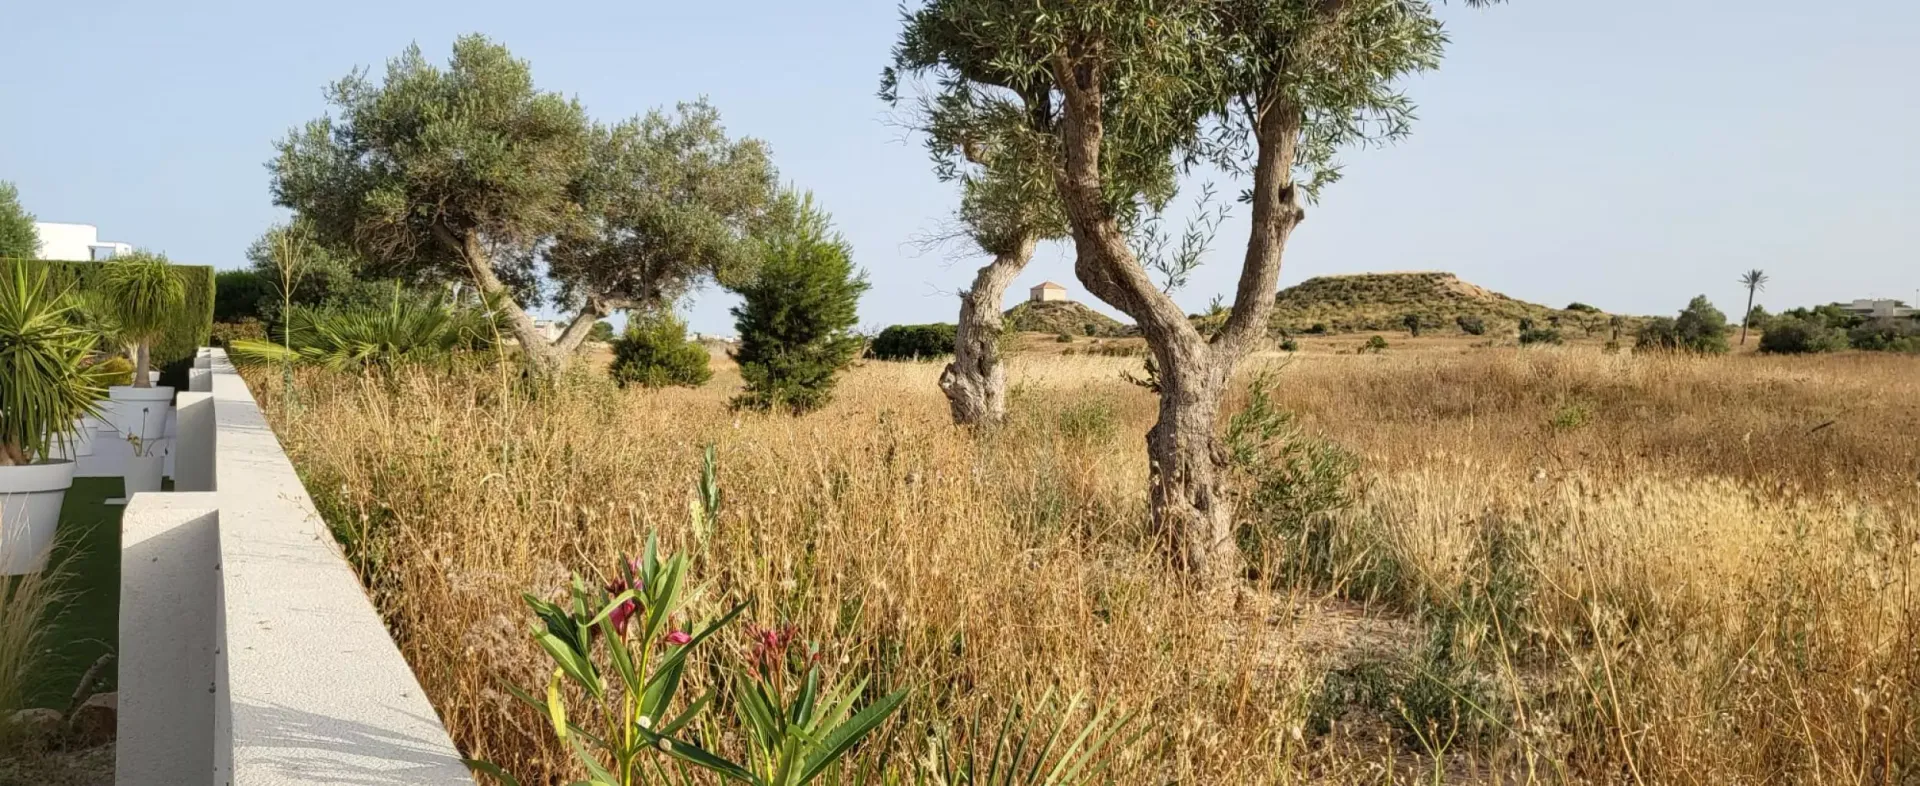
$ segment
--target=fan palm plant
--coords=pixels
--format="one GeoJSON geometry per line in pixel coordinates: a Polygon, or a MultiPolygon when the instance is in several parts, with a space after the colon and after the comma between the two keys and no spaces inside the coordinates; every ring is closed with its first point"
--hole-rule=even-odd
{"type": "Polygon", "coordinates": [[[496,334],[486,312],[450,305],[442,293],[422,298],[396,284],[390,301],[385,307],[363,306],[329,309],[294,308],[286,317],[287,328],[281,344],[255,339],[235,341],[229,348],[230,357],[237,365],[248,366],[289,363],[341,370],[374,367],[390,368],[405,364],[445,362],[459,351],[488,347],[496,334]]]}
{"type": "Polygon", "coordinates": [[[100,377],[83,365],[93,346],[92,336],[74,325],[69,315],[74,303],[67,290],[51,285],[45,270],[29,275],[26,265],[13,265],[11,275],[0,281],[0,383],[0,452],[0,466],[21,466],[46,457],[67,438],[72,422],[83,416],[98,414],[96,401],[101,396],[100,377]]]}
{"type": "Polygon", "coordinates": [[[152,387],[149,373],[151,344],[165,336],[169,321],[185,304],[185,284],[163,254],[140,251],[105,263],[101,285],[119,325],[119,334],[135,346],[133,386],[152,387]]]}

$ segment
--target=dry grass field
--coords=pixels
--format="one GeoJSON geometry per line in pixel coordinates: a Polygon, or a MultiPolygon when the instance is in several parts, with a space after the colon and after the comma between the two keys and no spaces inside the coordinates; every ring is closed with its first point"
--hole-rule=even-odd
{"type": "Polygon", "coordinates": [[[1920,576],[1920,358],[1888,356],[1645,358],[1580,346],[1535,350],[1441,346],[1409,352],[1397,348],[1376,356],[1314,351],[1253,362],[1248,381],[1265,372],[1273,405],[1296,416],[1267,451],[1331,494],[1315,504],[1249,472],[1242,515],[1265,536],[1255,576],[1233,593],[1196,593],[1163,568],[1145,521],[1144,433],[1155,412],[1151,394],[1120,379],[1138,359],[1032,354],[1015,359],[1012,423],[979,437],[950,426],[935,364],[866,363],[849,372],[828,409],[804,418],[731,413],[724,405],[739,377],[724,366],[703,390],[620,391],[589,374],[540,399],[505,394],[501,376],[301,379],[295,407],[272,374],[256,380],[280,433],[458,743],[539,783],[575,777],[539,716],[509,699],[501,684],[544,685],[549,664],[530,640],[520,592],[558,595],[570,571],[598,576],[651,532],[694,557],[708,612],[743,599],[758,623],[791,622],[823,645],[834,670],[868,670],[881,688],[913,688],[906,710],[861,755],[904,776],[933,724],[1060,690],[1140,712],[1150,733],[1128,751],[1125,783],[1912,784],[1920,775],[1920,576]],[[704,541],[686,523],[703,445],[716,445],[725,509],[704,541]]]}

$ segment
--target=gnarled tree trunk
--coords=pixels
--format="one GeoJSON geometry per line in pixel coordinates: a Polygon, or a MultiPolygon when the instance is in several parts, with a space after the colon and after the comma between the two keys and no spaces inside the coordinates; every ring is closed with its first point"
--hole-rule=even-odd
{"type": "Polygon", "coordinates": [[[1146,437],[1150,472],[1149,502],[1157,526],[1179,565],[1208,583],[1221,584],[1233,581],[1243,569],[1234,529],[1234,504],[1224,484],[1228,456],[1215,433],[1215,425],[1234,365],[1200,340],[1163,335],[1155,350],[1160,370],[1160,402],[1158,418],[1146,437]]]}
{"type": "Polygon", "coordinates": [[[547,340],[494,271],[492,259],[478,233],[470,231],[457,235],[445,227],[435,226],[435,234],[462,256],[477,289],[505,312],[507,328],[521,348],[528,369],[534,376],[546,378],[556,375],[564,364],[567,354],[547,340]]]}
{"type": "Polygon", "coordinates": [[[1001,309],[1007,287],[1029,261],[1037,244],[1037,237],[1031,232],[1017,239],[1011,247],[996,254],[993,260],[978,271],[972,287],[961,295],[961,306],[956,326],[954,358],[946,367],[939,380],[940,388],[949,400],[952,417],[957,425],[998,425],[1006,415],[1006,375],[999,351],[1003,320],[1001,309]]]}
{"type": "Polygon", "coordinates": [[[1290,174],[1303,118],[1298,108],[1278,102],[1262,103],[1256,125],[1257,144],[1249,240],[1231,311],[1221,329],[1210,339],[1201,335],[1171,298],[1155,285],[1132,250],[1108,200],[1100,162],[1104,135],[1103,75],[1093,53],[1074,42],[1055,54],[1051,69],[1066,101],[1060,125],[1063,161],[1054,175],[1076,242],[1075,274],[1090,292],[1134,318],[1159,364],[1161,395],[1159,418],[1148,434],[1151,515],[1181,567],[1204,583],[1219,586],[1237,579],[1243,567],[1234,534],[1234,511],[1225,483],[1225,454],[1214,433],[1220,404],[1236,365],[1263,340],[1274,303],[1283,249],[1293,229],[1304,217],[1290,174]]]}

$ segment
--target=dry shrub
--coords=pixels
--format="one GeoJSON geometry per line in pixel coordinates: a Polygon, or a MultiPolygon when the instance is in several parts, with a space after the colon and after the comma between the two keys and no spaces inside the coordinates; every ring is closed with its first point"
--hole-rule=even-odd
{"type": "Polygon", "coordinates": [[[1164,571],[1145,521],[1143,437],[1155,403],[1119,375],[1138,361],[1078,356],[1017,364],[1010,426],[977,436],[951,426],[928,364],[866,363],[849,373],[834,404],[804,419],[727,411],[738,374],[725,369],[703,390],[618,391],[589,375],[531,399],[495,375],[361,379],[303,376],[300,408],[281,408],[276,379],[255,380],[318,502],[343,539],[448,727],[466,752],[517,766],[533,783],[571,775],[535,714],[511,703],[499,685],[543,682],[517,593],[556,594],[570,570],[595,575],[654,530],[673,548],[692,549],[711,604],[751,599],[757,623],[794,622],[845,668],[870,668],[880,686],[916,689],[893,744],[909,759],[925,726],[1056,690],[1149,711],[1158,783],[1380,783],[1384,771],[1451,782],[1882,783],[1913,777],[1916,704],[1912,577],[1920,464],[1920,362],[1904,358],[1664,358],[1552,349],[1309,357],[1281,362],[1272,397],[1309,431],[1363,457],[1357,500],[1335,517],[1326,567],[1278,588],[1195,593],[1164,571]],[[688,529],[685,512],[705,443],[717,445],[726,509],[704,549],[688,529]],[[1371,682],[1377,706],[1329,704],[1328,672],[1371,682]],[[1571,405],[1587,413],[1576,429],[1551,425],[1571,405]]]}

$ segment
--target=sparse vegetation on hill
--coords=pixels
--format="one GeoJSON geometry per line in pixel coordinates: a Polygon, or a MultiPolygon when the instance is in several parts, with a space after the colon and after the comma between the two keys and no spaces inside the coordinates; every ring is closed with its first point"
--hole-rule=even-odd
{"type": "Polygon", "coordinates": [[[1487,332],[1504,335],[1523,319],[1596,333],[1606,328],[1609,315],[1592,306],[1577,302],[1562,310],[1524,301],[1471,284],[1446,272],[1406,272],[1319,276],[1279,291],[1272,323],[1275,332],[1294,333],[1406,331],[1415,320],[1423,331],[1457,330],[1475,335],[1487,332]]]}
{"type": "Polygon", "coordinates": [[[1021,304],[1006,312],[1005,323],[1008,330],[1097,337],[1123,337],[1133,334],[1133,328],[1077,302],[1069,301],[1029,302],[1021,304]]]}

